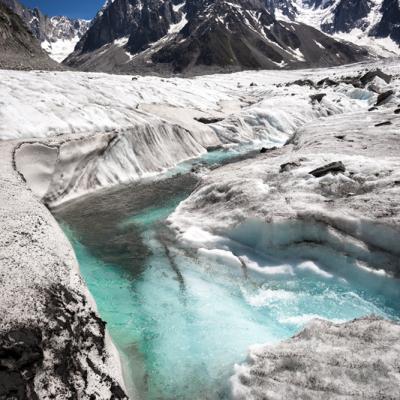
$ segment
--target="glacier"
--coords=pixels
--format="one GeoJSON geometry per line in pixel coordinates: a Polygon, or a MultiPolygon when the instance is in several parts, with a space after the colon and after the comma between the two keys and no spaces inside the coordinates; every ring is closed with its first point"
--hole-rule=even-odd
{"type": "MultiPolygon", "coordinates": [[[[258,156],[217,168],[204,162],[194,173],[200,181],[190,196],[180,204],[168,219],[168,225],[183,248],[172,255],[183,260],[195,295],[208,293],[199,276],[210,269],[192,271],[197,266],[187,262],[185,250],[194,253],[203,266],[222,266],[254,288],[240,292],[251,307],[268,307],[283,299],[290,300],[290,291],[264,285],[268,280],[281,283],[291,277],[349,284],[383,298],[389,309],[395,309],[399,276],[399,170],[399,69],[397,61],[382,61],[335,68],[292,71],[258,71],[198,77],[190,79],[108,75],[95,73],[0,71],[0,137],[3,225],[0,238],[5,245],[1,256],[12,279],[5,279],[1,296],[2,332],[10,328],[14,320],[24,324],[47,320],[46,301],[57,292],[52,284],[61,282],[66,289],[58,304],[68,309],[68,292],[73,292],[72,325],[87,323],[95,337],[102,336],[102,324],[93,317],[96,307],[81,278],[72,248],[41,201],[50,208],[73,204],[72,200],[135,182],[178,174],[195,160],[208,157],[213,160],[212,149],[229,152],[265,148],[258,156]],[[357,76],[378,67],[394,76],[391,83],[377,77],[363,86],[356,87],[357,76]],[[344,169],[316,177],[309,172],[340,160],[344,169]]],[[[393,343],[394,358],[377,353],[375,362],[395,372],[394,359],[398,358],[398,343],[392,338],[399,324],[373,317],[343,323],[348,318],[329,315],[330,322],[314,322],[322,315],[309,311],[278,316],[278,322],[293,329],[307,324],[303,334],[271,348],[271,343],[250,350],[248,362],[238,365],[229,383],[234,398],[256,398],[270,381],[256,378],[273,365],[274,356],[287,352],[297,354],[317,335],[326,357],[335,359],[334,347],[329,345],[329,336],[351,348],[351,339],[371,328],[381,338],[383,347],[393,343]]],[[[105,330],[101,351],[91,346],[91,359],[109,379],[99,383],[96,372],[82,355],[86,343],[75,343],[76,356],[90,376],[90,392],[101,391],[105,397],[124,389],[118,357],[105,330]]],[[[48,373],[53,377],[54,358],[64,338],[56,336],[46,349],[48,373]]],[[[398,373],[389,383],[383,369],[374,372],[376,381],[394,388],[399,387],[398,373]]],[[[297,356],[290,360],[281,365],[285,379],[297,356]]],[[[264,331],[255,323],[254,339],[261,342],[264,331]]],[[[163,275],[156,262],[149,273],[161,279],[163,275]]],[[[56,376],[54,393],[67,392],[56,376]]],[[[351,356],[338,358],[339,367],[354,361],[351,356]]],[[[146,279],[139,284],[145,295],[152,282],[146,279]]],[[[321,379],[326,379],[333,371],[328,367],[321,370],[321,379]]],[[[300,379],[297,393],[306,393],[305,380],[300,379]]],[[[282,389],[277,385],[271,388],[271,396],[278,396],[282,389]]],[[[165,353],[164,364],[174,359],[172,353],[165,353]]],[[[221,290],[216,295],[230,299],[231,294],[221,290]]],[[[71,386],[82,389],[80,377],[71,386]]],[[[170,282],[165,280],[165,293],[170,291],[170,282]]],[[[307,357],[300,370],[312,362],[307,357]]],[[[234,329],[243,322],[238,317],[234,329]]],[[[199,299],[207,304],[207,295],[199,299]]],[[[238,305],[235,295],[231,304],[238,305]]]]}
{"type": "MultiPolygon", "coordinates": [[[[271,71],[245,72],[227,75],[207,76],[192,79],[118,76],[104,74],[69,72],[56,73],[1,71],[0,90],[5,94],[0,113],[0,138],[4,140],[16,139],[20,142],[14,158],[21,173],[28,169],[27,180],[34,190],[39,185],[37,194],[49,204],[58,204],[95,190],[159,174],[174,167],[182,161],[197,157],[218,146],[247,145],[266,147],[282,146],[298,127],[315,119],[371,106],[377,98],[377,93],[343,84],[338,88],[327,87],[322,89],[287,84],[300,79],[326,79],[325,70],[281,72],[271,71]],[[310,96],[323,90],[326,95],[321,103],[311,101],[310,96]],[[217,121],[209,124],[198,122],[205,118],[217,121]],[[40,162],[35,155],[38,150],[41,154],[40,162]],[[34,165],[28,161],[36,157],[34,165]],[[22,112],[25,118],[18,118],[22,112]]],[[[337,74],[354,75],[366,67],[362,64],[337,69],[337,74]]]]}

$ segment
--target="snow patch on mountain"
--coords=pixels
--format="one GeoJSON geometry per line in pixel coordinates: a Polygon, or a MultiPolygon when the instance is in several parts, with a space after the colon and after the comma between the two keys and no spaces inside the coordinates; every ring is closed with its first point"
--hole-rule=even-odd
{"type": "Polygon", "coordinates": [[[50,17],[46,25],[44,38],[42,42],[42,48],[48,52],[51,58],[52,58],[58,62],[62,62],[67,56],[73,52],[76,45],[81,38],[86,32],[90,25],[90,21],[81,19],[72,19],[65,17],[50,17]]]}
{"type": "Polygon", "coordinates": [[[289,21],[294,19],[298,21],[314,27],[325,32],[330,33],[333,37],[357,44],[366,48],[371,52],[379,56],[386,57],[396,56],[400,54],[400,49],[399,44],[389,37],[383,38],[378,38],[373,35],[373,29],[383,18],[382,10],[383,0],[372,0],[368,2],[369,10],[368,14],[363,18],[359,20],[354,16],[353,25],[348,29],[335,29],[333,25],[338,13],[339,7],[343,5],[343,0],[322,1],[322,2],[299,0],[294,0],[295,14],[289,16],[277,5],[275,14],[278,19],[289,21]]]}
{"type": "Polygon", "coordinates": [[[72,39],[58,39],[51,42],[46,40],[41,43],[42,48],[48,53],[50,57],[56,61],[61,63],[66,57],[74,51],[74,49],[80,38],[77,36],[72,39]]]}

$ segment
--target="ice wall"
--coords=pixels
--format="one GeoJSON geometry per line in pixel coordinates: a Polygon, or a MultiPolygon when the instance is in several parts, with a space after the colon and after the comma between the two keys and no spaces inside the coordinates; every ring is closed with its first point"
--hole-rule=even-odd
{"type": "Polygon", "coordinates": [[[34,192],[48,204],[54,204],[61,201],[65,201],[80,195],[97,189],[135,180],[159,173],[181,161],[198,156],[206,151],[204,147],[198,143],[188,131],[176,125],[172,125],[159,120],[154,119],[151,123],[147,122],[121,132],[113,132],[88,136],[77,135],[69,138],[55,139],[50,142],[21,143],[15,152],[15,162],[16,166],[34,192]]]}

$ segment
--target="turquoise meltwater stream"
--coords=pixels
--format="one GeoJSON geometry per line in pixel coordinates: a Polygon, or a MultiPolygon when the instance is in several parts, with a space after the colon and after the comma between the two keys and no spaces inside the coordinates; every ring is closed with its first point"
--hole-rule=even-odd
{"type": "Polygon", "coordinates": [[[233,365],[244,361],[249,347],[254,344],[274,343],[287,338],[299,331],[306,322],[315,317],[324,318],[339,322],[370,314],[376,314],[396,319],[400,316],[400,286],[395,280],[383,277],[380,287],[362,285],[357,276],[350,280],[332,272],[282,262],[278,268],[276,262],[238,244],[234,250],[248,260],[269,270],[269,274],[246,278],[241,270],[233,267],[217,257],[210,258],[179,246],[164,221],[180,202],[187,197],[196,184],[196,179],[187,175],[181,175],[162,181],[130,186],[90,196],[57,211],[57,215],[73,245],[85,280],[97,303],[98,308],[123,359],[125,378],[130,393],[141,399],[181,400],[230,399],[229,377],[233,374],[233,365]]]}

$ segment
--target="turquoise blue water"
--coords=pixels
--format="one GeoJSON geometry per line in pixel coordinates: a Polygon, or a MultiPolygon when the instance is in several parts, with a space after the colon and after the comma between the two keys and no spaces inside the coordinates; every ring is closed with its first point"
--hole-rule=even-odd
{"type": "Polygon", "coordinates": [[[129,391],[146,400],[199,399],[229,399],[229,378],[232,374],[234,364],[245,360],[249,345],[260,343],[272,343],[288,338],[302,328],[305,323],[314,317],[343,321],[370,314],[376,314],[394,318],[399,318],[400,291],[392,291],[399,283],[384,277],[378,289],[373,286],[364,289],[357,274],[344,280],[339,267],[336,275],[333,271],[305,269],[287,261],[272,260],[248,248],[231,242],[232,251],[245,257],[248,264],[254,263],[270,273],[245,276],[241,268],[237,268],[223,258],[211,257],[180,247],[164,222],[166,218],[193,188],[196,182],[184,177],[176,177],[167,182],[129,188],[85,200],[58,214],[74,247],[84,277],[124,361],[124,372],[129,391]],[[385,285],[391,288],[391,296],[383,296],[385,285]]]}

